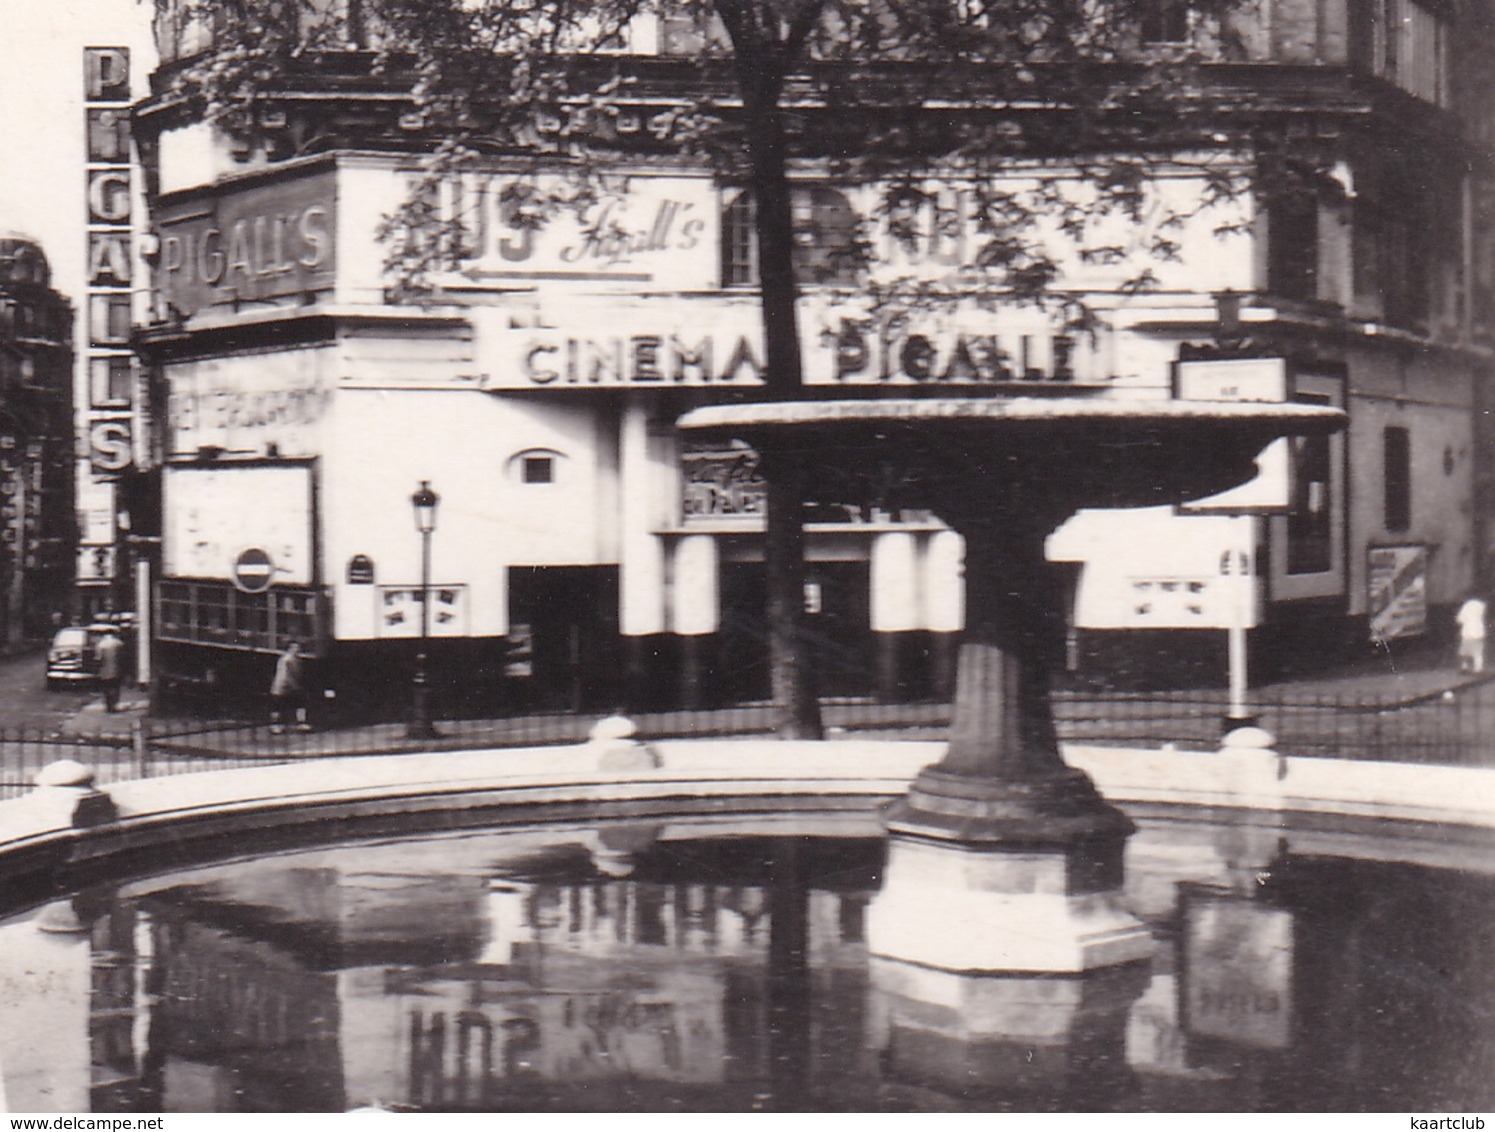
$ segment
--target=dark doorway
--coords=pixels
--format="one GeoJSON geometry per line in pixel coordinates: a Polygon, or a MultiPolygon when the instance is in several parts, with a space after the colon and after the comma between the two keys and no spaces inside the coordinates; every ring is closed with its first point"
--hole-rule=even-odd
{"type": "Polygon", "coordinates": [[[529,705],[540,710],[573,711],[609,710],[619,705],[621,690],[622,652],[618,626],[618,572],[616,566],[589,567],[511,567],[509,573],[510,641],[524,641],[528,654],[524,669],[510,669],[529,705]]]}
{"type": "MultiPolygon", "coordinates": [[[[806,568],[805,600],[813,668],[820,696],[864,696],[872,693],[874,668],[870,625],[869,566],[865,561],[810,562],[806,568]]],[[[765,700],[771,697],[766,620],[766,585],[762,562],[724,563],[721,578],[721,645],[717,670],[726,698],[740,701],[765,700]]]]}

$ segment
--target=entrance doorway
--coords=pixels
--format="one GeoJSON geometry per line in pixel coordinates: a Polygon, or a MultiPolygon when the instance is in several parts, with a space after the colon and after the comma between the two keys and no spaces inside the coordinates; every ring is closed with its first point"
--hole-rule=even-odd
{"type": "MultiPolygon", "coordinates": [[[[826,561],[806,564],[805,598],[811,659],[819,696],[863,696],[871,694],[874,686],[874,663],[870,624],[870,567],[866,561],[826,561]]],[[[760,562],[724,562],[720,590],[722,607],[719,674],[726,697],[739,702],[770,699],[771,693],[768,652],[767,593],[764,565],[760,562]]]]}
{"type": "Polygon", "coordinates": [[[610,566],[510,567],[509,576],[510,654],[526,653],[522,666],[511,663],[509,671],[529,706],[542,711],[606,711],[618,706],[622,687],[622,651],[618,628],[618,569],[610,566]]]}

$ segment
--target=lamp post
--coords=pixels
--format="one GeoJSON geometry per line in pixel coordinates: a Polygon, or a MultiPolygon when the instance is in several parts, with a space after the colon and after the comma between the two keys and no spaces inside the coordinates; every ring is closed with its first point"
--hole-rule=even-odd
{"type": "Polygon", "coordinates": [[[429,604],[431,536],[435,528],[439,495],[432,490],[428,481],[422,480],[418,489],[410,496],[416,527],[421,537],[421,570],[419,648],[416,655],[412,686],[412,711],[407,730],[407,737],[414,739],[430,739],[439,734],[431,723],[427,663],[427,651],[429,631],[429,604]]]}

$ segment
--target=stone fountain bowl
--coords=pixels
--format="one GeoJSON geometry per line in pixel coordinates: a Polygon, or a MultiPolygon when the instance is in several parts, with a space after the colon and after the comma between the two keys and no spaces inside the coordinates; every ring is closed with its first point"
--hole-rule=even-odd
{"type": "Polygon", "coordinates": [[[1185,502],[1237,486],[1255,475],[1257,457],[1270,442],[1282,436],[1331,433],[1343,426],[1345,415],[1338,409],[1293,403],[1169,401],[1017,396],[742,403],[699,408],[686,413],[678,424],[688,435],[745,441],[758,450],[771,476],[775,467],[820,473],[800,478],[808,496],[845,491],[847,473],[876,472],[882,482],[895,475],[914,506],[928,506],[957,526],[964,515],[996,517],[1014,509],[1062,516],[1080,507],[1133,507],[1185,502]]]}

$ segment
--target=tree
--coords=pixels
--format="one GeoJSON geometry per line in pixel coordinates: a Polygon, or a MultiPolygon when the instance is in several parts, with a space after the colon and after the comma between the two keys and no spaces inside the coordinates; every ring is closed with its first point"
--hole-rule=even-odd
{"type": "MultiPolygon", "coordinates": [[[[1149,171],[1160,161],[1196,161],[1206,183],[1203,205],[1229,198],[1242,188],[1240,154],[1252,150],[1263,120],[1230,113],[1237,92],[1217,90],[1201,78],[1202,55],[1180,47],[1140,48],[1141,30],[1161,13],[1190,14],[1222,57],[1237,49],[1231,0],[1179,5],[1153,0],[523,0],[156,0],[161,20],[207,29],[211,49],[175,69],[175,95],[237,137],[252,139],[288,91],[334,80],[351,95],[372,86],[406,93],[417,130],[409,135],[426,155],[426,190],[484,160],[540,155],[577,173],[562,189],[534,187],[512,202],[514,215],[539,226],[559,208],[583,208],[619,151],[702,160],[751,197],[765,356],[763,395],[774,400],[805,396],[798,302],[807,267],[797,253],[793,173],[811,166],[824,176],[885,187],[875,220],[897,239],[916,240],[943,217],[925,182],[931,170],[955,171],[975,186],[972,221],[982,240],[963,269],[943,283],[886,277],[858,292],[932,304],[966,298],[977,288],[1015,302],[1066,303],[1063,316],[1079,334],[1092,327],[1084,305],[1062,294],[1050,241],[1055,232],[1086,246],[1101,218],[1151,219],[1148,255],[1167,260],[1179,250],[1168,232],[1182,219],[1148,195],[1149,171]],[[665,21],[690,47],[684,53],[642,57],[617,48],[645,16],[665,21]],[[1039,178],[1020,192],[984,179],[1014,162],[1062,161],[1082,193],[1039,178]],[[625,136],[619,122],[646,106],[649,130],[625,136]]],[[[769,453],[766,553],[773,683],[783,737],[819,737],[819,710],[802,642],[803,506],[806,487],[775,466],[769,453]]],[[[430,191],[416,191],[386,225],[391,264],[407,296],[419,296],[439,270],[459,257],[465,234],[430,191]]],[[[338,145],[338,123],[304,120],[295,136],[301,150],[338,145]]],[[[1131,251],[1103,240],[1083,254],[1124,260],[1131,251]]],[[[1144,266],[1127,285],[1145,289],[1151,272],[1144,266]]],[[[872,255],[866,239],[852,242],[847,254],[872,255]]]]}

